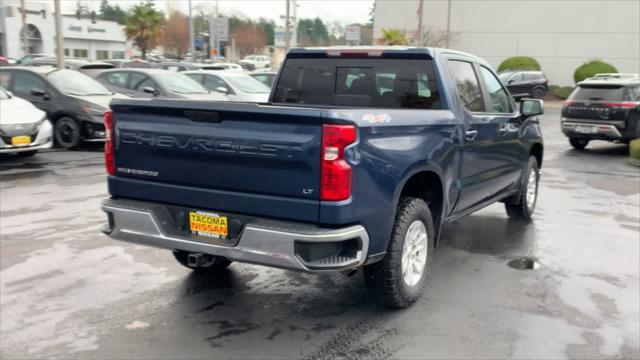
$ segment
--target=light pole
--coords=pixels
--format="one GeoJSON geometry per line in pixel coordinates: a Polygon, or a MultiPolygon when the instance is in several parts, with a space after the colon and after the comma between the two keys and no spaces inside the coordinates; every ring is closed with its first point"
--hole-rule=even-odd
{"type": "Polygon", "coordinates": [[[64,46],[63,39],[62,20],[61,13],[60,0],[54,0],[55,22],[56,41],[57,65],[58,69],[64,69],[64,46]]]}
{"type": "Polygon", "coordinates": [[[189,0],[188,3],[189,25],[189,40],[190,44],[191,60],[193,62],[195,62],[195,51],[194,38],[193,25],[192,8],[192,4],[191,0],[189,0]]]}

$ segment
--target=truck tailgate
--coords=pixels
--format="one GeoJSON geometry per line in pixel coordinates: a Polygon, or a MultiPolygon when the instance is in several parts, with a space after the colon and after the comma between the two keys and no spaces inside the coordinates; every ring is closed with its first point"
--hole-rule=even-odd
{"type": "MultiPolygon", "coordinates": [[[[168,193],[166,198],[185,206],[204,206],[215,210],[219,205],[217,201],[224,201],[224,211],[252,212],[256,215],[274,215],[273,207],[281,206],[288,201],[319,205],[320,153],[322,130],[322,111],[313,109],[281,108],[267,105],[166,100],[139,101],[123,100],[112,103],[114,128],[116,179],[133,181],[118,181],[113,194],[131,196],[132,191],[126,191],[129,183],[133,189],[142,179],[145,188],[157,186],[168,191],[178,189],[183,196],[177,198],[168,193]],[[208,193],[207,201],[193,201],[188,199],[201,198],[208,193]],[[233,200],[235,195],[238,199],[236,207],[233,200]],[[214,194],[225,194],[218,197],[214,194]]],[[[318,219],[308,218],[312,222],[318,219]]]]}

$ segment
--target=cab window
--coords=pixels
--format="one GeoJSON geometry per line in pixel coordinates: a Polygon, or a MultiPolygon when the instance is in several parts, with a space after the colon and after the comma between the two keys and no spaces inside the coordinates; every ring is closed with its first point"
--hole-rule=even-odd
{"type": "Polygon", "coordinates": [[[484,82],[489,93],[490,103],[490,107],[489,112],[498,113],[511,113],[512,109],[511,102],[507,93],[493,73],[490,70],[483,66],[481,66],[481,71],[484,82]]]}
{"type": "Polygon", "coordinates": [[[472,64],[471,62],[456,60],[448,60],[448,67],[456,86],[460,100],[465,108],[472,112],[485,112],[486,110],[479,82],[472,64]]]}

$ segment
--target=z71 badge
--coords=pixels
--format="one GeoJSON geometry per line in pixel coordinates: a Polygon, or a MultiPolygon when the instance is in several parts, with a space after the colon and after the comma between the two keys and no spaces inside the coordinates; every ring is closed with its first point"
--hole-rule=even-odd
{"type": "Polygon", "coordinates": [[[366,114],[362,116],[362,120],[366,121],[372,124],[385,123],[387,123],[391,121],[391,117],[387,114],[366,114]]]}

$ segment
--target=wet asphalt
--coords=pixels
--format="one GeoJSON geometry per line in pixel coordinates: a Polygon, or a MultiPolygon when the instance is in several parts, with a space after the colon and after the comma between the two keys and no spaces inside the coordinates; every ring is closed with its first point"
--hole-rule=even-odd
{"type": "Polygon", "coordinates": [[[378,305],[364,289],[362,275],[312,275],[235,263],[222,278],[199,277],[176,263],[168,251],[112,241],[98,231],[106,219],[98,207],[106,192],[102,152],[96,146],[78,151],[50,151],[26,160],[7,156],[0,158],[0,358],[242,358],[349,359],[498,358],[640,358],[640,170],[626,163],[627,146],[596,141],[584,152],[573,151],[559,129],[559,110],[549,109],[543,119],[545,154],[538,207],[533,222],[525,225],[508,221],[502,204],[495,204],[446,228],[424,296],[410,309],[394,312],[378,305]],[[535,259],[534,269],[520,270],[507,266],[510,261],[524,257],[535,259]]]}

